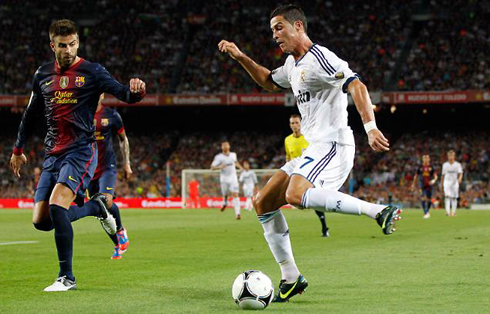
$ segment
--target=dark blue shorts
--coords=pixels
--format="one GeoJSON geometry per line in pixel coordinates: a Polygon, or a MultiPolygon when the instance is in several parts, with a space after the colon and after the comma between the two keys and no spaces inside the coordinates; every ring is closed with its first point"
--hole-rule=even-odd
{"type": "Polygon", "coordinates": [[[99,178],[92,180],[89,185],[88,190],[90,197],[97,193],[106,193],[110,194],[114,196],[117,174],[115,168],[110,168],[103,171],[99,178]]]}
{"type": "Polygon", "coordinates": [[[44,201],[49,201],[52,191],[57,183],[61,183],[69,187],[76,196],[75,203],[80,206],[84,205],[85,192],[94,174],[97,164],[97,151],[95,143],[91,143],[72,149],[60,155],[52,156],[47,154],[43,165],[43,169],[35,193],[35,202],[44,201]]]}
{"type": "Polygon", "coordinates": [[[423,188],[422,191],[422,196],[424,196],[428,199],[430,200],[432,196],[432,188],[423,188]]]}

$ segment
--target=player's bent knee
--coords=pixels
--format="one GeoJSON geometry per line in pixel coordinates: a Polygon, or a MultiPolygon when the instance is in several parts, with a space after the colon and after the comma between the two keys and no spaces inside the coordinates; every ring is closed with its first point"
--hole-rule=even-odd
{"type": "Polygon", "coordinates": [[[35,229],[42,231],[50,231],[54,229],[54,226],[51,220],[52,219],[45,219],[44,221],[38,222],[33,222],[35,229]]]}
{"type": "Polygon", "coordinates": [[[113,196],[111,194],[105,193],[101,193],[106,197],[107,203],[108,208],[111,208],[113,204],[113,196]]]}
{"type": "Polygon", "coordinates": [[[296,206],[301,206],[301,201],[302,197],[299,193],[291,191],[288,190],[286,193],[286,202],[291,205],[296,206]]]}
{"type": "Polygon", "coordinates": [[[261,192],[259,191],[252,199],[252,203],[255,210],[258,215],[264,214],[264,213],[268,212],[267,209],[267,208],[271,207],[266,205],[268,205],[261,192]]]}

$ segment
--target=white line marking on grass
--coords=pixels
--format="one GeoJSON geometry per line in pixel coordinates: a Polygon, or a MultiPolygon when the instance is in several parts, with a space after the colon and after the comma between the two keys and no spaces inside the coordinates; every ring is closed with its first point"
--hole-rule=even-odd
{"type": "Polygon", "coordinates": [[[15,241],[13,242],[0,242],[0,246],[5,245],[9,245],[26,244],[34,244],[39,242],[37,241],[15,241]]]}

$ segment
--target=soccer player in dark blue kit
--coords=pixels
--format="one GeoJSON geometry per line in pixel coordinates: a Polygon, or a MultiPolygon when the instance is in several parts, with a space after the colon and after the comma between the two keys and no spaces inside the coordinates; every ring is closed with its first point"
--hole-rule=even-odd
{"type": "Polygon", "coordinates": [[[430,212],[432,193],[433,187],[437,180],[438,176],[434,168],[431,164],[430,157],[427,153],[422,156],[422,164],[417,168],[417,172],[415,173],[412,185],[413,190],[418,183],[421,194],[421,202],[424,214],[423,218],[426,219],[430,218],[430,212]]]}
{"type": "Polygon", "coordinates": [[[113,145],[114,141],[114,136],[118,138],[122,155],[122,161],[125,179],[129,179],[132,175],[132,171],[130,163],[130,147],[121,116],[115,109],[101,105],[105,94],[101,94],[94,120],[96,129],[95,134],[98,150],[98,161],[94,176],[88,187],[88,191],[90,195],[103,194],[107,200],[107,204],[115,218],[117,231],[116,234],[107,233],[115,245],[114,252],[111,259],[121,259],[123,253],[125,253],[129,245],[129,240],[126,229],[122,225],[119,209],[113,201],[117,176],[116,165],[116,153],[113,145]]]}
{"type": "Polygon", "coordinates": [[[35,205],[33,211],[33,223],[36,229],[44,231],[54,230],[60,270],[58,277],[53,284],[44,289],[44,291],[60,291],[75,290],[77,286],[72,269],[73,243],[73,231],[71,222],[86,216],[94,216],[99,217],[109,232],[116,233],[114,219],[109,212],[103,195],[97,195],[84,204],[85,192],[94,174],[97,163],[97,149],[94,134],[95,128],[93,122],[100,95],[106,92],[127,103],[139,102],[146,94],[146,84],[138,78],[131,79],[128,87],[117,82],[102,65],[87,61],[77,56],[79,38],[75,24],[69,20],[60,20],[52,23],[49,29],[50,46],[55,55],[55,61],[41,66],[34,75],[32,93],[21,122],[10,163],[13,173],[20,177],[21,166],[27,162],[23,148],[39,112],[44,110],[48,130],[45,140],[46,152],[42,173],[35,194],[35,205]]]}

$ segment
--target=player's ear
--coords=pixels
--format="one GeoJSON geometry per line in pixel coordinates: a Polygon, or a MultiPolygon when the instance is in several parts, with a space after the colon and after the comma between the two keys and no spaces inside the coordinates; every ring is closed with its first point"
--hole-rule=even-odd
{"type": "Polygon", "coordinates": [[[50,41],[50,47],[53,52],[55,52],[55,45],[53,41],[50,41]]]}
{"type": "Polygon", "coordinates": [[[294,27],[298,33],[301,30],[305,31],[304,30],[304,26],[302,21],[298,20],[294,23],[294,27]]]}

